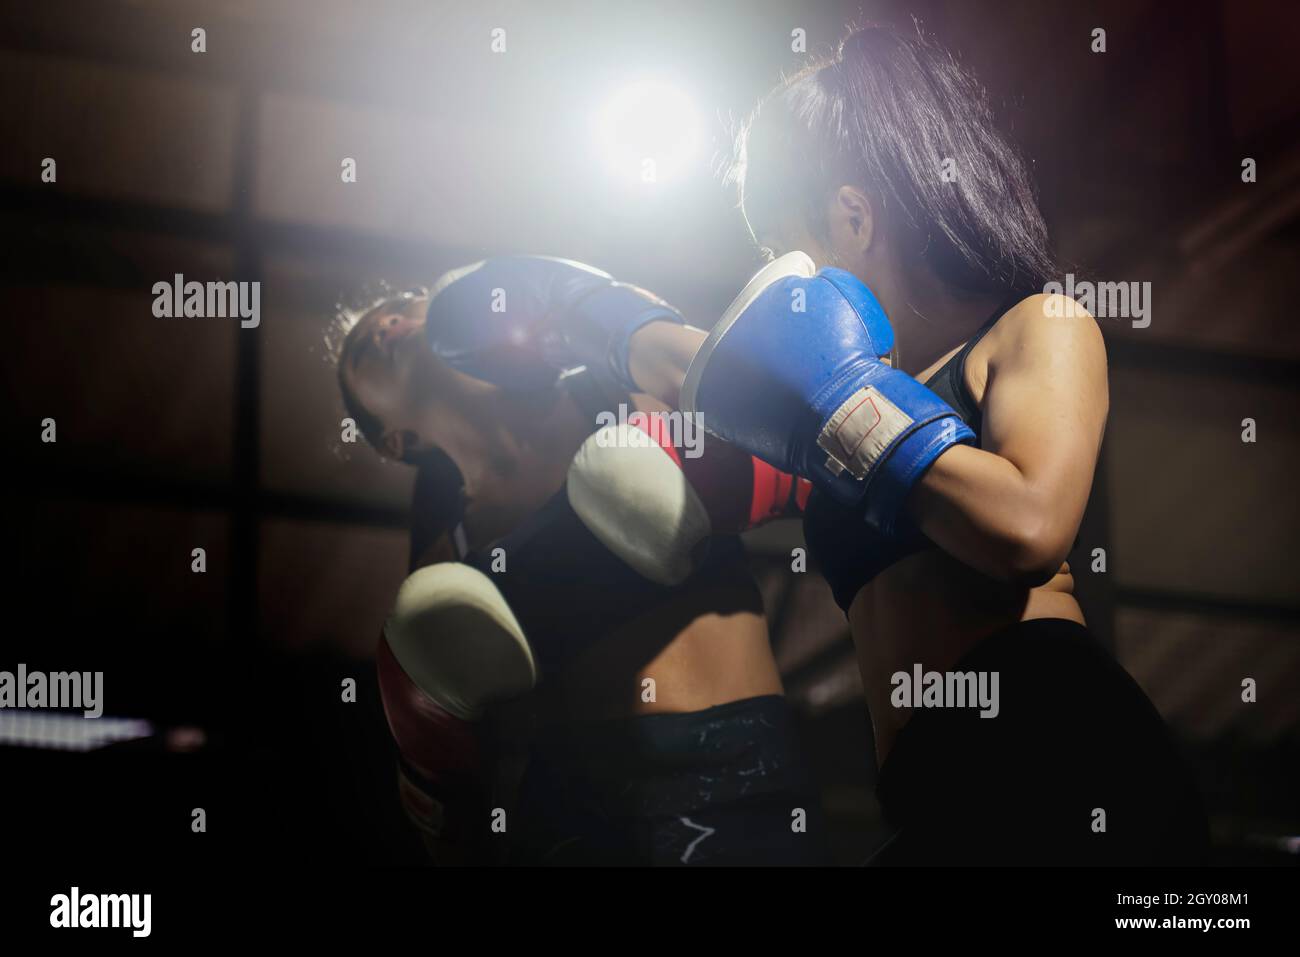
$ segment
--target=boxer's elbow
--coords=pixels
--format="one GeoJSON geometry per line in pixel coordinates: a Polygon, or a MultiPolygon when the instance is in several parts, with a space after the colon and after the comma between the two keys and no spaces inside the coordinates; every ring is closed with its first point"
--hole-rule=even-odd
{"type": "Polygon", "coordinates": [[[1000,580],[1027,588],[1039,587],[1052,579],[1065,561],[1070,547],[1070,537],[1050,518],[1033,514],[1021,515],[1003,534],[994,576],[1000,580]]]}

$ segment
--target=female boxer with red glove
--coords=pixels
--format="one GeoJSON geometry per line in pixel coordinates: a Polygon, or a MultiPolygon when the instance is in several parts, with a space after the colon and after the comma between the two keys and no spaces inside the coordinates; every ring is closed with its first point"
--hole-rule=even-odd
{"type": "MultiPolygon", "coordinates": [[[[579,264],[534,257],[506,257],[455,270],[424,294],[395,299],[369,312],[352,328],[339,359],[339,381],[349,410],[371,442],[388,455],[419,466],[413,572],[400,591],[383,637],[378,664],[385,705],[400,754],[403,803],[439,856],[452,859],[499,857],[523,863],[815,863],[825,847],[816,794],[803,768],[755,589],[735,538],[716,538],[683,573],[648,578],[596,536],[566,490],[574,457],[608,413],[636,405],[627,394],[626,343],[644,325],[681,325],[680,316],[657,299],[579,264]],[[537,710],[537,730],[516,797],[503,796],[483,758],[483,719],[498,728],[523,706],[537,710]]],[[[702,502],[719,502],[716,532],[729,532],[800,502],[794,479],[779,480],[747,454],[730,455],[744,518],[725,495],[705,493],[702,502]]]]}

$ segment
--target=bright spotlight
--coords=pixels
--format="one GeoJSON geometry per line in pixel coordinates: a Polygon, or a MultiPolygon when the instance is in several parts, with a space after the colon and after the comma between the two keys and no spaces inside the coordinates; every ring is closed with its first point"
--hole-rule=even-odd
{"type": "Polygon", "coordinates": [[[691,163],[699,149],[702,134],[700,117],[690,97],[674,86],[659,81],[645,80],[627,86],[615,92],[595,115],[594,133],[599,152],[618,179],[649,185],[668,181],[680,175],[691,163]]]}

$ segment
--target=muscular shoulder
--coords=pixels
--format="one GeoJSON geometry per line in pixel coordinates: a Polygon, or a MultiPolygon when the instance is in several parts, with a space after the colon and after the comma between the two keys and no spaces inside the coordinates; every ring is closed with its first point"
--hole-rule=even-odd
{"type": "Polygon", "coordinates": [[[1106,377],[1106,362],[1104,345],[1098,325],[1090,313],[1073,300],[1061,295],[1037,294],[1021,300],[1001,317],[971,352],[965,370],[966,385],[972,398],[982,408],[990,378],[998,372],[1028,371],[1030,367],[1040,370],[1068,371],[1070,378],[1083,377],[1096,383],[1106,377]]]}
{"type": "Polygon", "coordinates": [[[1100,329],[1094,317],[1075,300],[1060,294],[1035,294],[1020,301],[1003,315],[986,338],[991,340],[988,355],[992,365],[1015,364],[1025,361],[1040,362],[1052,357],[1062,357],[1067,354],[1076,362],[1105,364],[1105,349],[1100,329]]]}

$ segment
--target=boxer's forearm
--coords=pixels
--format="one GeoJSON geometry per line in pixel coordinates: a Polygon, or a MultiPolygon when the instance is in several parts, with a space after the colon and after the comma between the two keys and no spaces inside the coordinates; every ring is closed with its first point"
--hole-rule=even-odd
{"type": "Polygon", "coordinates": [[[641,390],[674,409],[678,408],[681,388],[690,362],[708,335],[705,331],[690,326],[663,321],[656,321],[647,324],[635,333],[630,341],[628,370],[641,390]]]}
{"type": "Polygon", "coordinates": [[[964,563],[994,579],[1034,587],[1049,581],[1065,561],[1078,527],[1079,514],[1063,504],[1061,491],[1035,482],[1010,461],[994,453],[969,446],[954,446],[937,459],[908,497],[907,508],[915,522],[932,542],[964,563]]]}

